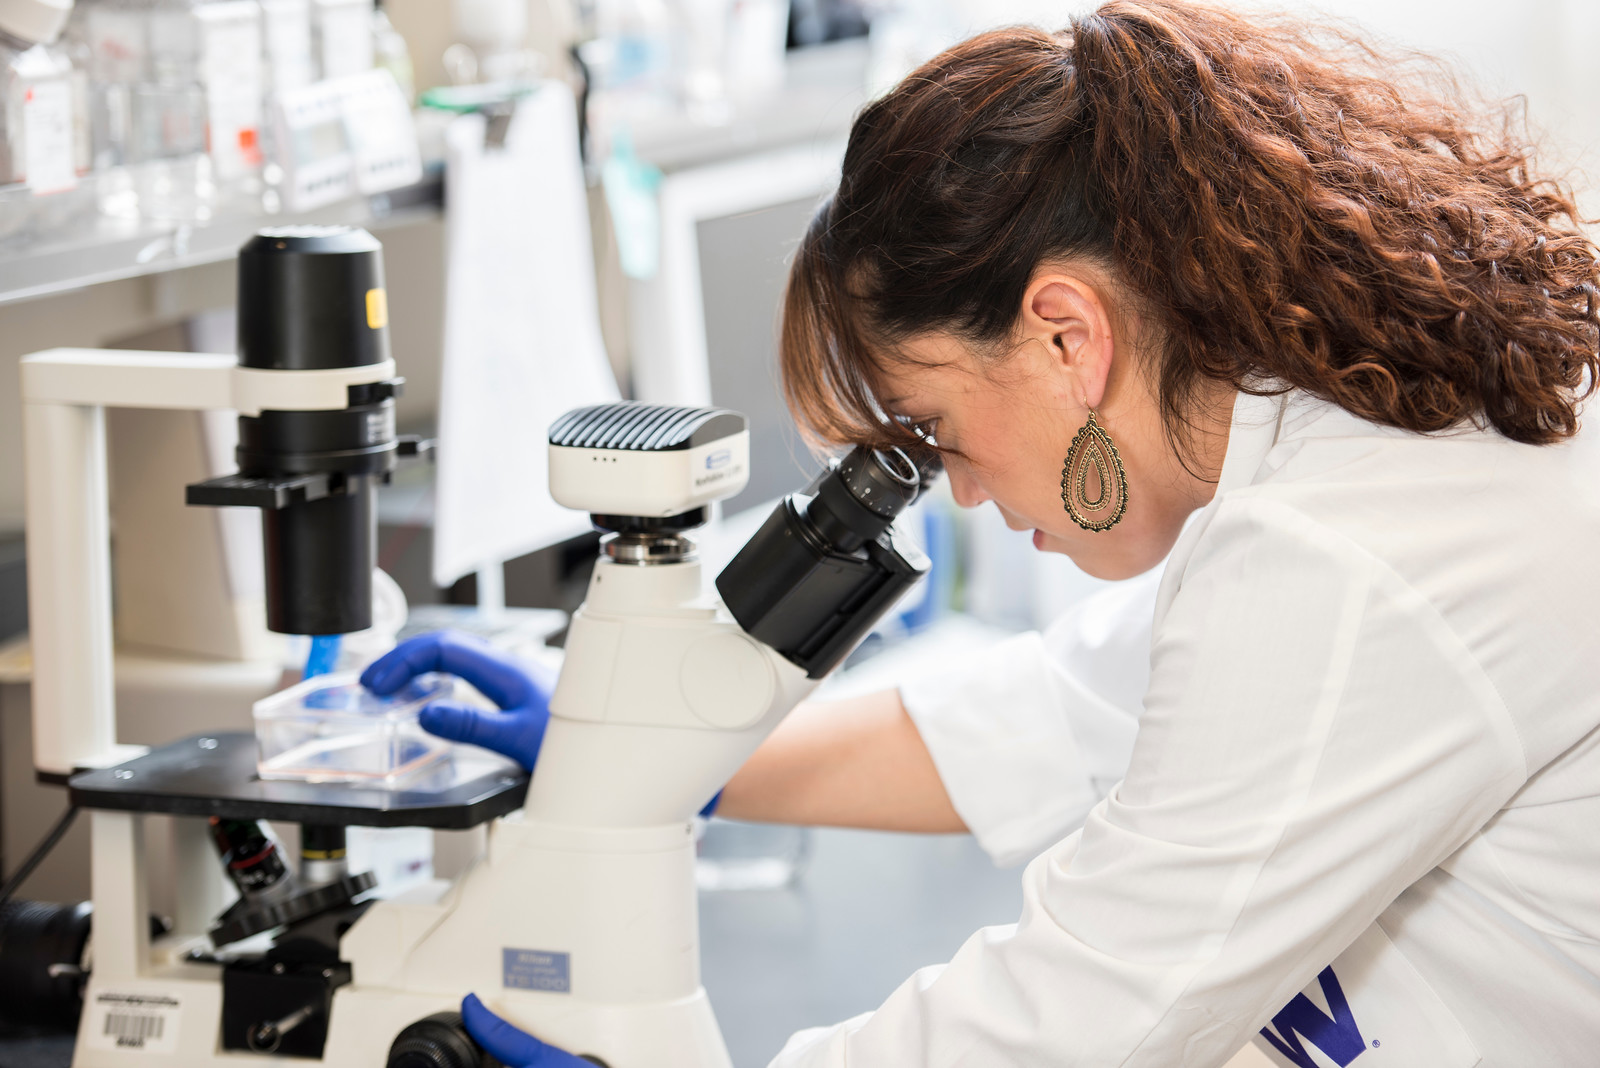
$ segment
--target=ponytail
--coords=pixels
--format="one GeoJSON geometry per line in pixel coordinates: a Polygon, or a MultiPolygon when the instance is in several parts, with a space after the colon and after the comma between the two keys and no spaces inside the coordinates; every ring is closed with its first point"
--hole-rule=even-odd
{"type": "Polygon", "coordinates": [[[792,265],[780,350],[786,391],[798,418],[825,440],[905,441],[911,432],[884,419],[873,385],[899,342],[928,331],[949,331],[981,349],[1004,350],[1033,271],[1045,261],[1082,258],[1104,266],[1133,293],[1161,339],[1152,370],[1166,426],[1180,443],[1202,387],[1219,382],[1260,394],[1300,388],[1371,421],[1424,433],[1476,422],[1519,442],[1551,443],[1576,432],[1578,404],[1596,384],[1596,247],[1579,231],[1571,192],[1534,174],[1530,149],[1502,126],[1492,135],[1469,122],[1466,105],[1342,33],[1166,0],[1114,0],[1057,35],[1020,27],[980,35],[935,58],[861,113],[852,132],[838,191],[816,217],[792,265]]]}

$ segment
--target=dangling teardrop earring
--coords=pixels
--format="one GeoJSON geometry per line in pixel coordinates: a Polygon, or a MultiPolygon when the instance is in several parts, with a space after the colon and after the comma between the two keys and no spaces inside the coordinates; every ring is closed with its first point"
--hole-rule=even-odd
{"type": "Polygon", "coordinates": [[[1123,518],[1127,502],[1127,483],[1125,470],[1116,446],[1090,409],[1087,424],[1076,433],[1064,462],[1061,484],[1061,495],[1066,511],[1082,529],[1097,532],[1108,530],[1123,518]],[[1096,495],[1090,496],[1089,477],[1091,468],[1099,480],[1096,495]]]}

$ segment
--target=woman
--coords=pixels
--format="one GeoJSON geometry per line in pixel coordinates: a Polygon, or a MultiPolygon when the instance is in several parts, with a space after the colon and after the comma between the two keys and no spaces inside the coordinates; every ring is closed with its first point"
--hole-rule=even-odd
{"type": "MultiPolygon", "coordinates": [[[[1028,866],[1021,922],[976,934],[949,965],[919,972],[873,1014],[794,1037],[775,1066],[1220,1065],[1251,1036],[1282,1065],[1522,1066],[1592,1064],[1600,1027],[1600,697],[1590,675],[1600,648],[1600,580],[1584,563],[1600,540],[1600,470],[1574,438],[1597,369],[1596,248],[1577,231],[1570,195],[1533,175],[1527,149],[1509,135],[1478,135],[1460,105],[1434,99],[1359,46],[1290,26],[1175,2],[1116,0],[1057,34],[1011,29],[973,38],[931,61],[857,118],[837,194],[819,212],[793,262],[781,352],[791,407],[822,441],[937,446],[961,505],[993,501],[1011,524],[1101,578],[1133,577],[1168,558],[1154,607],[1144,708],[1125,774],[1084,823],[1028,866]]],[[[818,706],[797,713],[727,788],[726,815],[941,830],[1039,777],[984,770],[885,694],[844,715],[818,706]],[[839,730],[860,735],[851,763],[837,764],[839,730]]],[[[1015,737],[1050,728],[1021,714],[1015,737]]]]}

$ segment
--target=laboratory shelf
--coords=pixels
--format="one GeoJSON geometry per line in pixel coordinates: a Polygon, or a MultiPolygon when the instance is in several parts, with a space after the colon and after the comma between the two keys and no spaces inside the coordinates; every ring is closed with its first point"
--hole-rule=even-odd
{"type": "Polygon", "coordinates": [[[868,101],[869,46],[863,38],[798,49],[789,53],[783,87],[768,94],[732,102],[722,121],[699,120],[676,108],[663,110],[620,95],[597,94],[590,101],[591,149],[603,153],[618,130],[627,129],[639,159],[669,173],[801,144],[843,140],[860,108],[868,101]]]}
{"type": "Polygon", "coordinates": [[[308,212],[220,211],[204,223],[148,223],[98,216],[84,222],[78,230],[61,237],[10,247],[0,246],[0,305],[61,293],[100,283],[224,261],[236,257],[239,247],[261,227],[299,224],[352,225],[378,230],[438,217],[443,205],[443,172],[428,176],[420,183],[369,197],[354,198],[308,212]]]}

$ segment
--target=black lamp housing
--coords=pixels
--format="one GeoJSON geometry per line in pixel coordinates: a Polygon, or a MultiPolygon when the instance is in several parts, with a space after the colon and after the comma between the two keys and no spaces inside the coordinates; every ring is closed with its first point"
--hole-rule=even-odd
{"type": "MultiPolygon", "coordinates": [[[[390,478],[401,445],[395,430],[394,401],[404,380],[392,378],[349,387],[347,408],[315,411],[271,410],[239,417],[238,474],[188,486],[188,504],[263,508],[268,628],[282,634],[339,635],[370,627],[376,530],[375,485],[390,478]]],[[[240,366],[272,372],[312,372],[383,364],[390,356],[381,244],[359,228],[295,226],[262,230],[239,253],[238,344],[240,366]]]]}

